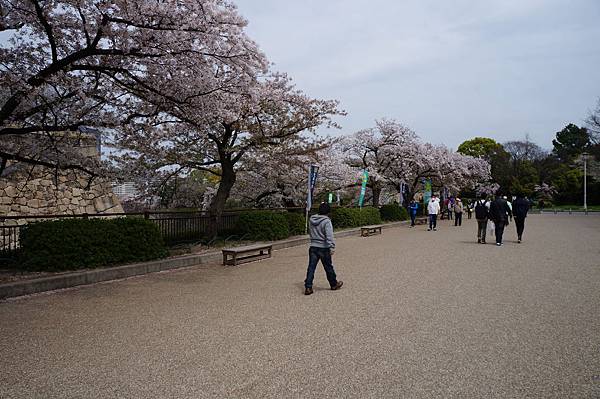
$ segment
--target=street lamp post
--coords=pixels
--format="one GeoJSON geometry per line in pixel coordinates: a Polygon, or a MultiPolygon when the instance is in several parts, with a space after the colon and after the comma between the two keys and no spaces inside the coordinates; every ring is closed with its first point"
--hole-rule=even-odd
{"type": "Polygon", "coordinates": [[[585,152],[581,154],[583,159],[584,165],[584,210],[587,214],[587,158],[588,154],[589,153],[585,152]]]}

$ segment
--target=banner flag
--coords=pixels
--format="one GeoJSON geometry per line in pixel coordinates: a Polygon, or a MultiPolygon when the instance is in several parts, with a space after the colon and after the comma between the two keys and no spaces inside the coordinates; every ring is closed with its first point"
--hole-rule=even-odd
{"type": "Polygon", "coordinates": [[[318,174],[319,167],[316,165],[311,165],[309,169],[308,184],[307,205],[306,209],[309,210],[311,209],[312,205],[314,189],[316,185],[318,174]]]}
{"type": "Polygon", "coordinates": [[[365,196],[366,191],[366,187],[368,180],[368,170],[364,169],[362,177],[362,183],[360,195],[359,200],[359,207],[362,208],[365,196]]]}
{"type": "Polygon", "coordinates": [[[431,179],[426,179],[424,182],[424,194],[423,198],[424,202],[424,207],[426,208],[432,196],[432,183],[431,179]]]}
{"type": "Polygon", "coordinates": [[[400,183],[399,192],[399,204],[401,207],[404,206],[404,194],[405,186],[404,182],[402,182],[400,183]]]}

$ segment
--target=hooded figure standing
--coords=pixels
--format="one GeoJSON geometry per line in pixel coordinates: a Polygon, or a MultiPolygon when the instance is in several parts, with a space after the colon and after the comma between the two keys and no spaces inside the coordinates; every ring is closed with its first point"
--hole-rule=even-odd
{"type": "Polygon", "coordinates": [[[337,280],[336,274],[332,262],[332,256],[335,250],[335,243],[332,223],[329,217],[331,209],[328,203],[320,203],[318,215],[314,215],[310,217],[309,222],[310,245],[309,252],[309,261],[305,283],[305,295],[309,295],[313,293],[312,285],[317,264],[320,260],[325,270],[328,281],[332,290],[337,290],[342,287],[343,282],[337,280]]]}

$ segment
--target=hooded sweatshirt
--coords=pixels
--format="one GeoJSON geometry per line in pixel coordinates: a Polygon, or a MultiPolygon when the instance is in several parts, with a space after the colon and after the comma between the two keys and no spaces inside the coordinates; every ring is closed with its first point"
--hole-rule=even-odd
{"type": "Polygon", "coordinates": [[[333,227],[330,218],[324,215],[312,215],[309,220],[309,231],[311,242],[309,246],[321,248],[328,248],[335,249],[335,242],[333,232],[333,227]]]}

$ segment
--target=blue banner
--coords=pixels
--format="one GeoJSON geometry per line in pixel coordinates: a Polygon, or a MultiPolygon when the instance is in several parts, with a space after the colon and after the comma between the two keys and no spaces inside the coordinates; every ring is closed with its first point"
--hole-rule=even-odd
{"type": "Polygon", "coordinates": [[[308,183],[307,207],[306,209],[309,210],[312,206],[313,195],[317,180],[319,167],[316,165],[311,165],[309,170],[308,183]]]}

